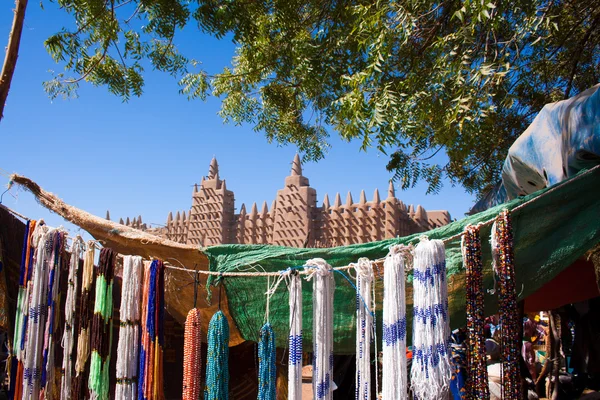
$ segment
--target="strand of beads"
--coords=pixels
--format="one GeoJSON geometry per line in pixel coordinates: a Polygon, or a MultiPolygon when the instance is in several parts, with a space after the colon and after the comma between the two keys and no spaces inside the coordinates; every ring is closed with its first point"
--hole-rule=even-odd
{"type": "Polygon", "coordinates": [[[91,332],[91,355],[90,370],[88,384],[91,399],[109,400],[109,371],[112,342],[113,287],[114,267],[116,257],[116,253],[110,249],[102,248],[100,255],[96,283],[96,293],[93,318],[91,332]]]}
{"type": "Polygon", "coordinates": [[[77,236],[71,247],[71,254],[68,277],[68,286],[67,297],[65,303],[65,323],[62,344],[64,351],[63,356],[61,390],[60,398],[66,400],[71,398],[71,390],[72,378],[74,370],[73,356],[73,352],[75,337],[76,303],[79,293],[79,283],[78,275],[80,264],[80,259],[85,249],[85,244],[79,235],[77,236]]]}
{"type": "Polygon", "coordinates": [[[260,334],[260,338],[258,346],[259,369],[258,400],[276,400],[276,358],[275,335],[271,324],[267,322],[261,329],[260,334]]]}
{"type": "Polygon", "coordinates": [[[467,350],[467,380],[466,384],[467,400],[482,400],[489,399],[489,387],[486,358],[484,328],[485,319],[484,310],[483,268],[479,227],[470,225],[465,228],[462,238],[462,246],[463,263],[466,270],[466,308],[468,341],[467,350]]]}
{"type": "Polygon", "coordinates": [[[151,264],[145,264],[143,298],[142,325],[142,335],[139,363],[138,400],[160,400],[164,398],[163,377],[163,357],[164,335],[164,266],[161,260],[153,260],[151,264]]]}
{"type": "Polygon", "coordinates": [[[367,400],[371,399],[371,346],[373,327],[373,313],[367,308],[371,303],[371,296],[374,276],[371,262],[366,258],[360,258],[354,267],[357,275],[356,312],[357,312],[356,335],[356,353],[355,398],[367,400]]]}
{"type": "Polygon", "coordinates": [[[444,243],[440,240],[430,240],[424,237],[415,249],[413,284],[413,339],[414,355],[411,370],[411,383],[413,392],[419,400],[436,400],[448,397],[451,374],[449,342],[450,334],[448,308],[448,298],[444,243]]]}
{"type": "Polygon", "coordinates": [[[61,276],[61,272],[65,247],[66,232],[58,231],[56,235],[49,269],[47,301],[47,314],[44,345],[42,374],[41,378],[42,396],[51,397],[55,392],[55,388],[61,384],[55,378],[55,346],[56,338],[60,337],[61,333],[56,323],[57,321],[56,315],[60,313],[57,306],[57,300],[59,302],[61,276]]]}
{"type": "Polygon", "coordinates": [[[142,259],[138,256],[125,256],[123,259],[123,268],[122,291],[120,311],[120,329],[117,350],[115,399],[120,400],[137,399],[137,375],[139,348],[140,300],[142,281],[142,259]]]}
{"type": "Polygon", "coordinates": [[[36,249],[31,281],[28,289],[29,307],[27,318],[27,334],[25,338],[25,344],[22,399],[27,400],[40,399],[40,380],[42,368],[42,355],[44,340],[44,329],[46,324],[48,285],[48,270],[54,245],[56,230],[50,230],[46,225],[38,225],[33,235],[33,242],[36,249]]]}
{"type": "Polygon", "coordinates": [[[519,336],[519,329],[523,328],[518,318],[518,311],[515,278],[513,240],[511,219],[508,210],[503,210],[497,218],[492,230],[492,247],[496,273],[499,279],[499,307],[501,330],[502,372],[503,400],[516,400],[520,398],[520,385],[519,362],[520,353],[519,336]]]}
{"type": "Polygon", "coordinates": [[[307,279],[313,279],[313,384],[313,395],[315,399],[332,400],[335,387],[333,379],[333,303],[335,284],[332,267],[325,260],[319,258],[308,260],[305,265],[309,269],[309,274],[307,279]]]}
{"type": "Polygon", "coordinates": [[[211,319],[208,330],[208,345],[206,375],[206,382],[204,392],[205,400],[229,400],[229,376],[228,361],[229,351],[228,347],[229,341],[229,327],[227,319],[221,310],[216,312],[211,319]]]}
{"type": "Polygon", "coordinates": [[[184,368],[183,379],[183,400],[198,400],[201,392],[200,373],[201,375],[201,340],[200,317],[200,310],[194,307],[188,314],[186,319],[184,337],[184,359],[183,364],[184,368]]]}
{"type": "Polygon", "coordinates": [[[384,262],[384,284],[383,307],[383,356],[382,389],[383,400],[406,400],[408,395],[406,343],[407,323],[406,318],[405,261],[401,246],[393,246],[384,262]]]}
{"type": "Polygon", "coordinates": [[[295,271],[290,270],[289,283],[289,302],[290,318],[289,325],[290,329],[289,338],[288,394],[288,400],[302,400],[302,280],[300,275],[295,271]]]}
{"type": "Polygon", "coordinates": [[[23,375],[24,347],[27,328],[27,318],[29,303],[28,288],[31,274],[29,272],[32,267],[34,250],[32,246],[32,237],[36,225],[36,221],[28,221],[26,226],[21,265],[19,282],[19,286],[12,351],[12,365],[9,398],[21,399],[22,395],[22,387],[23,375]]]}
{"type": "Polygon", "coordinates": [[[75,375],[72,380],[71,398],[76,399],[84,398],[84,387],[87,380],[86,373],[90,350],[90,330],[93,317],[93,308],[94,298],[92,293],[95,277],[94,270],[95,248],[93,242],[89,242],[85,253],[82,274],[81,291],[79,311],[79,316],[76,329],[78,333],[77,344],[77,355],[75,365],[75,375]]]}
{"type": "Polygon", "coordinates": [[[138,396],[138,400],[144,400],[144,389],[146,384],[147,374],[146,364],[150,349],[150,337],[148,331],[147,321],[148,317],[148,307],[149,309],[148,299],[150,287],[150,262],[144,262],[144,275],[142,293],[142,303],[141,326],[140,338],[141,338],[139,359],[138,380],[138,387],[137,392],[138,396]]]}

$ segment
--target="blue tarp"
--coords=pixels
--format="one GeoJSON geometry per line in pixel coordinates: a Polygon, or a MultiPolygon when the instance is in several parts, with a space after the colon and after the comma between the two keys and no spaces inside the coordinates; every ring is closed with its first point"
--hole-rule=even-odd
{"type": "Polygon", "coordinates": [[[502,181],[476,204],[469,213],[474,214],[510,200],[532,193],[555,184],[575,175],[583,169],[588,169],[600,163],[600,83],[591,88],[569,99],[545,105],[531,124],[510,148],[502,170],[502,181]]]}

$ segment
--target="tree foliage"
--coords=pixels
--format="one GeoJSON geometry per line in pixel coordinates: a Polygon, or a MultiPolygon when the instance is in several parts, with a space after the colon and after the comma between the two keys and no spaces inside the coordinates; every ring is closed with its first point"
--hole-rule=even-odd
{"type": "Polygon", "coordinates": [[[364,149],[373,147],[390,156],[388,166],[405,189],[425,180],[432,192],[440,189],[442,176],[462,185],[471,192],[481,193],[499,178],[502,162],[512,141],[524,130],[544,104],[572,96],[600,81],[600,0],[412,0],[406,1],[292,0],[57,0],[59,5],[75,17],[76,30],[64,29],[46,40],[46,47],[54,59],[78,77],[66,79],[61,73],[45,85],[51,96],[72,95],[82,80],[108,87],[109,91],[126,99],[142,94],[144,66],[166,72],[178,79],[181,93],[191,98],[222,97],[221,117],[236,124],[248,124],[265,133],[269,141],[296,144],[308,160],[316,160],[326,155],[329,131],[333,130],[346,140],[360,140],[364,149]],[[179,52],[172,39],[185,26],[221,38],[232,37],[237,47],[231,67],[213,75],[199,69],[199,63],[179,52]]]}

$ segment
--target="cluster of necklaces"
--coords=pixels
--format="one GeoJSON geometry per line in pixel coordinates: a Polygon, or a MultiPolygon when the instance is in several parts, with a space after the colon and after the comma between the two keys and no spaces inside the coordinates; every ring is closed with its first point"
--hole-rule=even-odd
{"type": "Polygon", "coordinates": [[[482,400],[489,399],[489,388],[485,344],[484,325],[485,321],[484,306],[483,268],[479,227],[470,225],[466,229],[462,240],[463,262],[466,272],[466,309],[468,342],[467,347],[467,371],[466,394],[467,399],[472,400],[478,399],[482,400]]]}
{"type": "MultiPolygon", "coordinates": [[[[10,366],[10,398],[17,400],[59,399],[63,400],[86,398],[104,400],[110,398],[110,363],[113,338],[112,317],[114,306],[113,300],[114,272],[117,254],[105,247],[100,254],[98,267],[94,267],[95,242],[85,243],[77,236],[67,252],[65,231],[48,227],[42,221],[29,221],[26,225],[20,274],[14,337],[11,348],[12,358],[10,366]],[[60,299],[61,289],[66,286],[66,298],[62,309],[60,299]]],[[[136,398],[138,364],[137,359],[140,348],[139,326],[140,312],[144,309],[146,339],[144,371],[151,382],[141,380],[143,399],[160,399],[164,398],[162,375],[162,348],[164,344],[164,272],[162,262],[157,260],[142,267],[141,257],[123,256],[124,265],[120,312],[121,324],[117,354],[117,388],[115,394],[117,400],[136,398]],[[142,268],[146,271],[146,295],[141,303],[141,288],[142,268]]]]}
{"type": "MultiPolygon", "coordinates": [[[[105,400],[110,399],[109,372],[112,345],[113,279],[117,254],[106,247],[101,250],[98,267],[94,268],[94,243],[85,244],[80,238],[75,240],[68,256],[65,232],[31,221],[26,228],[18,295],[11,378],[12,399],[52,399],[87,398],[105,400]],[[59,329],[61,279],[68,288],[65,310],[65,325],[59,329]],[[65,358],[55,357],[57,339],[62,334],[65,358]]],[[[421,400],[438,399],[448,395],[452,371],[449,350],[450,330],[444,242],[423,237],[416,248],[393,246],[384,262],[383,346],[383,398],[402,400],[408,398],[407,376],[410,372],[412,393],[421,400]],[[411,371],[407,371],[405,350],[407,335],[405,272],[413,264],[413,319],[412,334],[414,353],[411,371]]],[[[164,266],[161,260],[143,263],[141,257],[124,256],[115,399],[164,400],[163,366],[165,289],[164,266]]],[[[204,390],[204,400],[229,400],[229,323],[224,312],[219,309],[209,322],[205,383],[201,383],[201,311],[194,307],[188,314],[185,325],[183,400],[197,400],[204,390]]],[[[503,399],[520,399],[519,350],[519,328],[511,219],[507,210],[497,217],[492,230],[494,269],[499,281],[499,308],[501,329],[503,399]]],[[[463,263],[466,271],[466,305],[468,338],[467,365],[467,399],[489,399],[489,393],[485,351],[483,265],[479,226],[467,226],[462,236],[463,263]]],[[[324,259],[311,259],[304,264],[306,280],[313,280],[313,392],[316,399],[331,400],[336,387],[333,378],[334,311],[335,271],[324,259]]],[[[376,334],[374,316],[373,263],[362,257],[355,266],[357,298],[356,399],[371,398],[371,344],[376,334]]],[[[302,277],[291,267],[280,276],[288,282],[290,319],[288,399],[301,400],[302,336],[302,277]]],[[[258,351],[258,400],[275,400],[277,383],[275,331],[269,322],[267,305],[266,322],[260,332],[258,351]]]]}

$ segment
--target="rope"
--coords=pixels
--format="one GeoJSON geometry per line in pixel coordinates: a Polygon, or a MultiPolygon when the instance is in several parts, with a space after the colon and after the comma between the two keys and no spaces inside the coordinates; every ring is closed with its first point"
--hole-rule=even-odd
{"type": "Polygon", "coordinates": [[[91,399],[107,400],[109,397],[109,368],[111,355],[112,341],[113,283],[115,254],[111,249],[105,248],[101,250],[97,273],[94,312],[91,331],[91,358],[88,385],[91,399]]]}
{"type": "Polygon", "coordinates": [[[449,329],[448,300],[444,243],[440,240],[428,240],[425,236],[415,249],[413,284],[413,341],[414,353],[411,370],[411,386],[415,397],[421,400],[434,400],[448,397],[451,372],[449,350],[450,328],[449,329]]]}
{"type": "Polygon", "coordinates": [[[335,284],[331,266],[322,259],[312,259],[307,261],[305,265],[310,268],[307,280],[313,280],[313,394],[314,398],[319,399],[332,400],[334,387],[333,376],[333,299],[335,284]]]}
{"type": "Polygon", "coordinates": [[[262,327],[260,333],[260,337],[258,347],[259,371],[258,380],[258,400],[276,400],[276,383],[277,379],[276,372],[276,357],[275,334],[270,323],[266,322],[262,327]]]}
{"type": "Polygon", "coordinates": [[[289,330],[290,328],[289,337],[288,382],[288,400],[302,400],[302,297],[302,280],[297,270],[289,270],[286,273],[289,280],[289,307],[290,313],[289,330]]]}
{"type": "Polygon", "coordinates": [[[522,327],[522,323],[518,318],[519,314],[518,310],[515,280],[513,242],[511,220],[509,212],[505,210],[498,216],[492,231],[492,251],[494,259],[494,268],[499,278],[499,308],[501,331],[502,371],[502,395],[505,400],[515,400],[520,398],[520,383],[519,362],[520,354],[519,331],[522,327]]]}
{"type": "Polygon", "coordinates": [[[366,258],[360,258],[355,266],[357,277],[356,306],[356,350],[355,399],[371,400],[371,347],[373,324],[373,313],[369,311],[366,305],[371,303],[372,288],[374,277],[372,263],[366,258]]]}
{"type": "Polygon", "coordinates": [[[406,317],[405,266],[405,256],[403,252],[404,246],[393,246],[384,263],[383,323],[383,343],[382,400],[406,400],[408,397],[406,343],[407,323],[406,317]]]}
{"type": "Polygon", "coordinates": [[[137,398],[137,374],[140,338],[139,337],[140,313],[140,299],[142,288],[142,259],[138,256],[125,256],[123,260],[123,267],[122,290],[120,312],[120,324],[119,337],[117,351],[116,374],[116,383],[115,400],[128,400],[137,398]]]}
{"type": "Polygon", "coordinates": [[[200,311],[198,308],[194,308],[189,311],[185,322],[184,343],[184,354],[183,365],[184,369],[183,376],[183,391],[182,400],[199,400],[201,391],[201,367],[202,363],[201,356],[201,338],[200,311]]]}
{"type": "Polygon", "coordinates": [[[208,331],[208,345],[206,375],[206,382],[204,392],[204,400],[229,400],[229,371],[228,367],[229,347],[229,327],[227,319],[222,311],[217,311],[210,320],[208,331]]]}
{"type": "Polygon", "coordinates": [[[69,265],[67,297],[65,303],[65,324],[62,342],[63,352],[62,375],[60,398],[63,400],[67,400],[71,399],[71,388],[74,369],[73,352],[75,337],[76,303],[79,293],[78,278],[79,264],[85,250],[85,244],[80,236],[77,236],[72,245],[70,250],[71,254],[69,265]]]}
{"type": "Polygon", "coordinates": [[[0,207],[1,207],[10,213],[24,220],[25,221],[30,221],[30,219],[23,215],[6,206],[5,205],[0,203],[0,207]]]}
{"type": "Polygon", "coordinates": [[[463,261],[466,271],[466,300],[467,332],[468,344],[466,349],[467,356],[466,365],[467,373],[466,390],[468,399],[480,399],[485,400],[490,398],[487,368],[484,329],[485,320],[484,307],[483,268],[479,226],[468,225],[465,230],[461,244],[463,261]]]}

